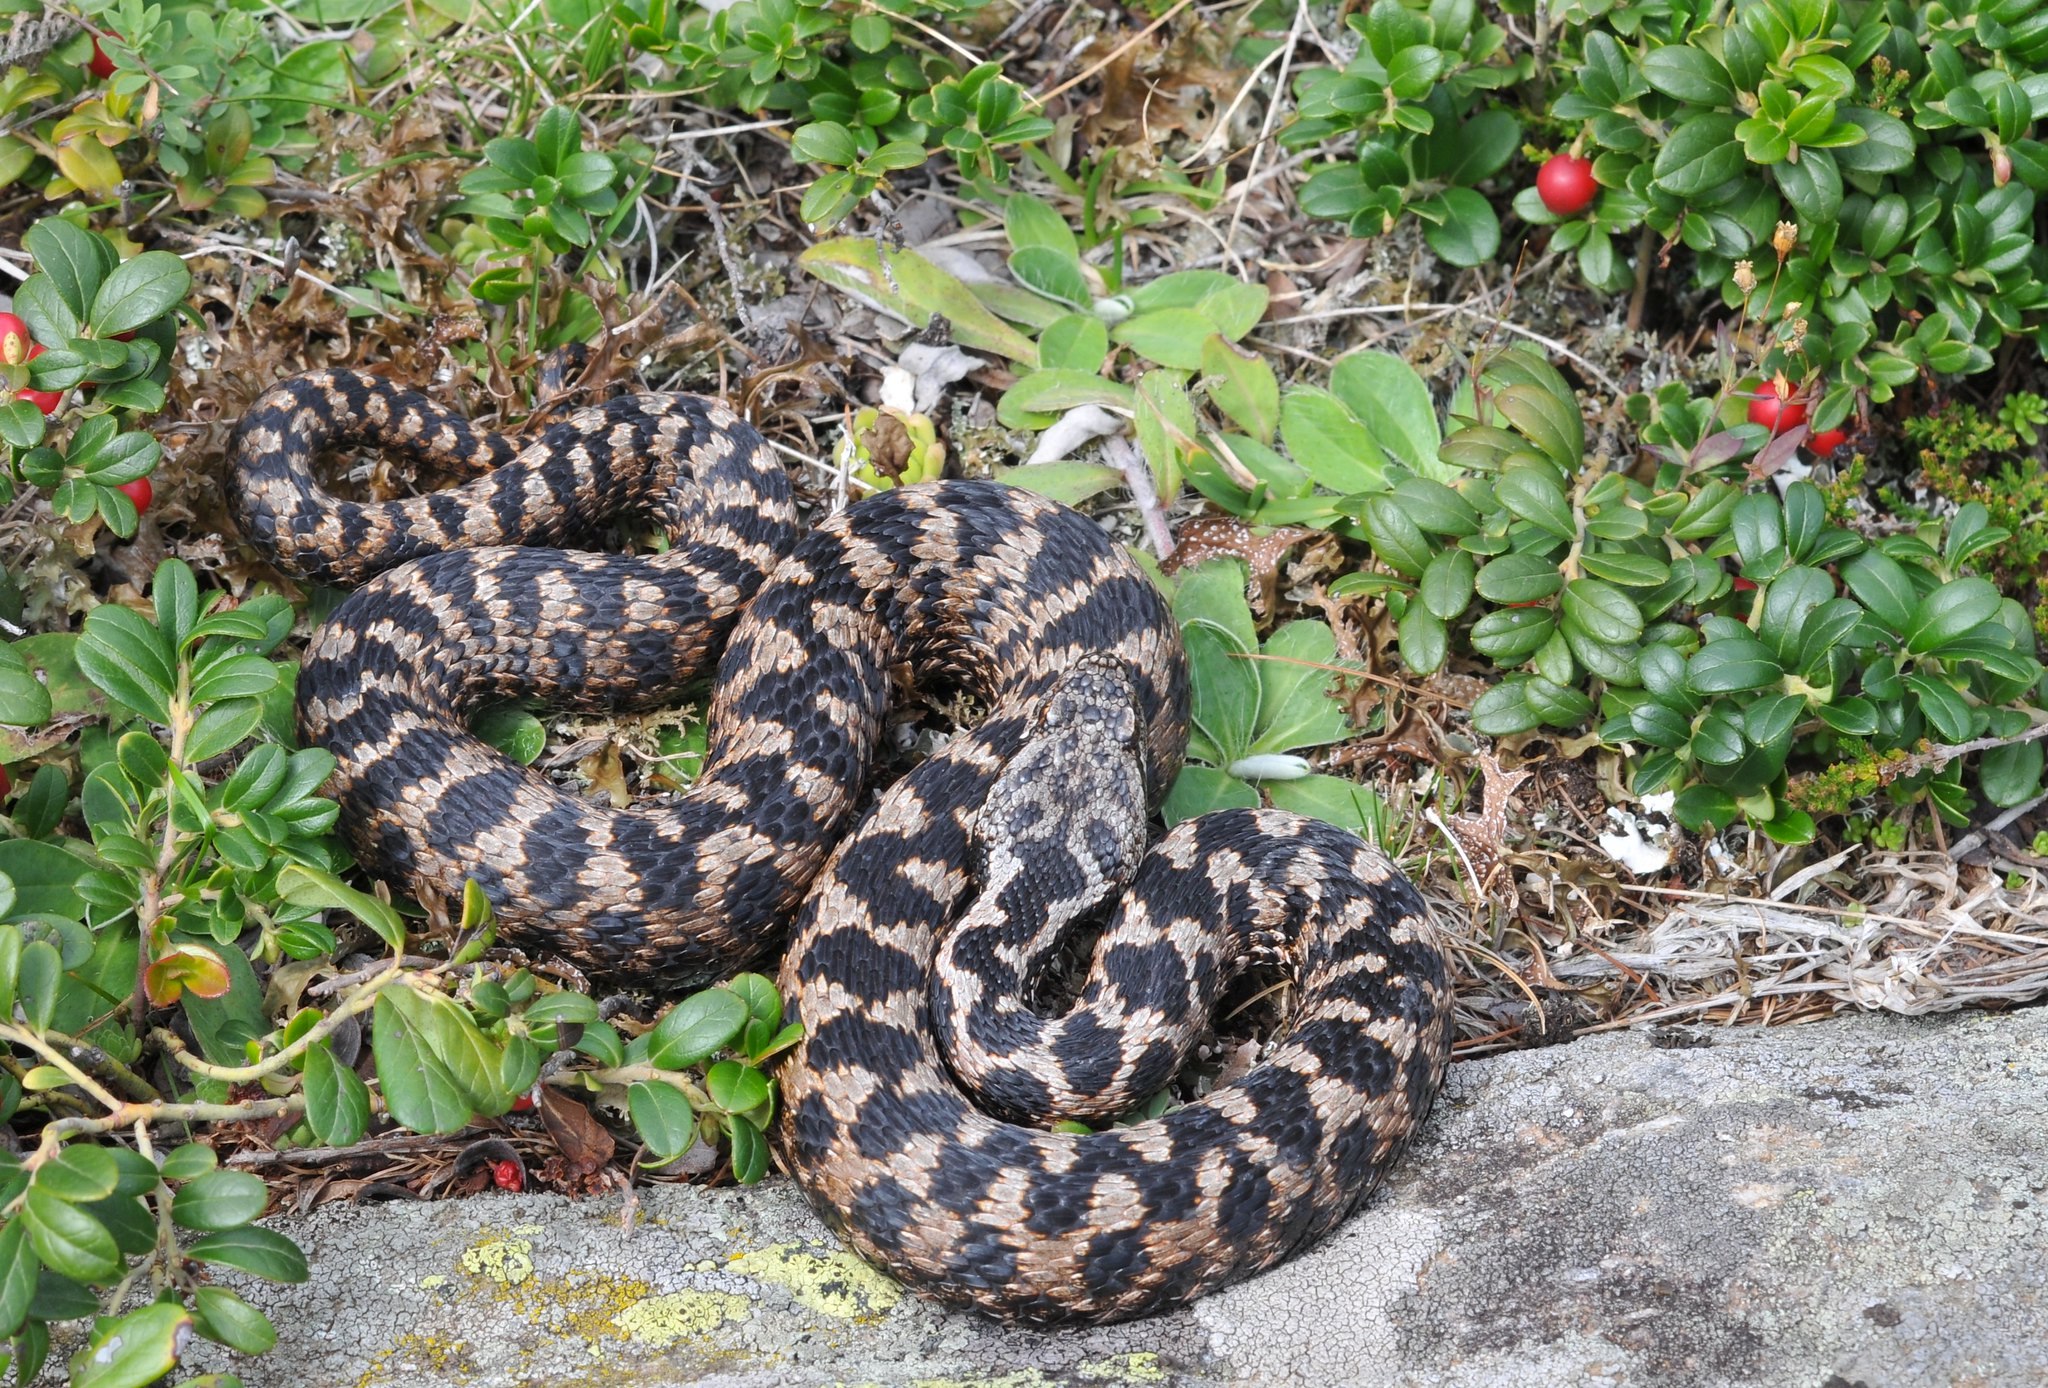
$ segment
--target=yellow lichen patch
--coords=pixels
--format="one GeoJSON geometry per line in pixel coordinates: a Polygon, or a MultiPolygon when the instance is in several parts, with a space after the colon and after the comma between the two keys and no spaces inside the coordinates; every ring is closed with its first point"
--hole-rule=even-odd
{"type": "Polygon", "coordinates": [[[523,1320],[557,1338],[575,1338],[584,1341],[593,1357],[602,1357],[604,1343],[625,1338],[616,1318],[649,1297],[652,1287],[644,1280],[607,1274],[572,1271],[559,1277],[535,1279],[504,1294],[523,1320]]]}
{"type": "Polygon", "coordinates": [[[852,1254],[841,1250],[822,1257],[795,1243],[776,1245],[734,1258],[729,1265],[731,1271],[787,1287],[799,1304],[826,1315],[849,1320],[878,1318],[894,1307],[904,1294],[900,1284],[878,1272],[852,1254]]]}
{"type": "Polygon", "coordinates": [[[1085,1362],[1077,1368],[1077,1376],[1086,1381],[1123,1383],[1131,1385],[1165,1383],[1170,1376],[1159,1362],[1157,1354],[1150,1352],[1130,1352],[1085,1362]]]}
{"type": "Polygon", "coordinates": [[[445,1375],[469,1369],[466,1341],[445,1339],[429,1334],[409,1333],[402,1336],[389,1348],[378,1354],[365,1372],[357,1381],[356,1388],[377,1388],[414,1382],[423,1370],[445,1375]]]}
{"type": "Polygon", "coordinates": [[[1058,1381],[1035,1369],[1022,1369],[998,1376],[963,1379],[915,1379],[913,1388],[1057,1388],[1058,1381]]]}
{"type": "Polygon", "coordinates": [[[614,1315],[610,1322],[627,1338],[644,1346],[663,1347],[679,1341],[704,1337],[728,1321],[742,1321],[752,1313],[751,1301],[737,1294],[687,1291],[644,1298],[614,1315]]]}
{"type": "Polygon", "coordinates": [[[461,1256],[461,1266],[466,1273],[487,1278],[503,1286],[516,1286],[533,1276],[532,1241],[524,1238],[505,1238],[484,1241],[467,1248],[461,1256]]]}
{"type": "Polygon", "coordinates": [[[449,1278],[442,1274],[431,1274],[420,1279],[417,1285],[422,1290],[435,1290],[446,1284],[449,1278]]]}

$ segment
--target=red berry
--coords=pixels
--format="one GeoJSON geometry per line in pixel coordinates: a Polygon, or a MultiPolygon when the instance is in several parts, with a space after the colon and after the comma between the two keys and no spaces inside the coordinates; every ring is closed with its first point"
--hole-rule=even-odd
{"type": "Polygon", "coordinates": [[[1753,581],[1737,575],[1733,580],[1734,590],[1738,592],[1753,591],[1757,588],[1757,584],[1753,581]]]}
{"type": "Polygon", "coordinates": [[[0,766],[0,796],[4,796],[11,788],[12,784],[8,772],[4,766],[0,766]]]}
{"type": "Polygon", "coordinates": [[[18,365],[30,360],[39,349],[23,319],[12,313],[0,312],[0,361],[8,365],[18,365]]]}
{"type": "Polygon", "coordinates": [[[153,488],[148,476],[118,485],[117,490],[129,498],[139,513],[146,510],[153,500],[153,488]]]}
{"type": "Polygon", "coordinates": [[[523,1177],[518,1163],[510,1159],[502,1159],[491,1164],[491,1172],[494,1183],[501,1189],[512,1192],[523,1191],[523,1177]]]}
{"type": "Polygon", "coordinates": [[[1751,398],[1747,413],[1748,421],[1765,426],[1774,436],[1806,421],[1808,412],[1805,402],[1788,398],[1776,384],[1767,384],[1760,392],[1751,398]]]}
{"type": "Polygon", "coordinates": [[[1831,456],[1848,441],[1848,432],[1841,428],[1833,428],[1810,435],[1806,447],[1818,457],[1825,458],[1831,456]]]}
{"type": "Polygon", "coordinates": [[[514,1100],[511,1106],[511,1112],[532,1112],[536,1106],[531,1094],[522,1094],[514,1100]]]}
{"type": "Polygon", "coordinates": [[[1551,157],[1538,171],[1536,186],[1540,199],[1551,212],[1562,217],[1574,216],[1592,204],[1598,190],[1591,161],[1569,154],[1561,153],[1551,157]]]}
{"type": "Polygon", "coordinates": [[[92,56],[87,65],[87,69],[94,78],[104,81],[115,73],[115,65],[102,49],[98,34],[92,38],[92,56]]]}
{"type": "MultiPolygon", "coordinates": [[[[61,402],[63,393],[59,391],[48,391],[24,387],[14,392],[15,398],[27,400],[47,416],[53,413],[61,402]]],[[[46,350],[41,344],[30,342],[19,363],[8,364],[24,364],[37,358],[46,350]]]]}

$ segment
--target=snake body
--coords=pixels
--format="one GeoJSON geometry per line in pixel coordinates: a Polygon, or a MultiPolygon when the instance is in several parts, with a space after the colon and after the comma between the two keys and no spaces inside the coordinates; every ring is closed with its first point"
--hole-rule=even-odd
{"type": "Polygon", "coordinates": [[[330,370],[282,382],[250,408],[229,450],[244,531],[290,573],[361,584],[314,637],[299,680],[301,732],[334,753],[344,832],[363,862],[433,901],[478,881],[510,940],[568,956],[601,978],[669,988],[717,979],[773,954],[796,921],[781,983],[806,1037],[783,1066],[777,1149],[816,1209],[863,1253],[920,1290],[1015,1321],[1120,1320],[1178,1304],[1282,1258],[1335,1225],[1379,1179],[1424,1116],[1449,1056],[1450,995],[1434,925],[1413,889],[1386,857],[1343,830],[1272,810],[1203,816],[1144,853],[1144,819],[1176,772],[1187,735],[1187,669],[1171,616],[1151,582],[1092,521],[1065,507],[995,483],[945,482],[892,490],[838,512],[797,541],[787,483],[759,436],[720,405],[682,395],[628,397],[568,416],[522,447],[378,377],[330,370]],[[464,718],[481,703],[528,694],[584,710],[668,702],[709,667],[719,643],[703,772],[682,796],[622,811],[600,808],[516,766],[468,733],[464,718]],[[1268,1055],[1241,1080],[1150,1123],[1081,1135],[1040,1130],[1057,1117],[1110,1117],[1165,1085],[1199,1039],[1207,1009],[1244,967],[1284,968],[1297,1001],[1268,1055]],[[852,829],[880,741],[893,673],[907,670],[989,712],[890,788],[852,829]],[[452,490],[386,503],[341,502],[317,482],[316,455],[340,441],[393,449],[476,476],[452,490]],[[1070,928],[1118,899],[1081,1001],[1065,1018],[1041,1018],[1021,1001],[1070,928]],[[632,557],[546,548],[633,516],[665,532],[666,552],[632,557]]]}

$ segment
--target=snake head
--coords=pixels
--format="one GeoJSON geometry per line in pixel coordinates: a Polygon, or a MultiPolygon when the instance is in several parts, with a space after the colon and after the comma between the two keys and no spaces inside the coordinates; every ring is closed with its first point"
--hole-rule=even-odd
{"type": "Polygon", "coordinates": [[[1034,740],[1048,734],[1078,736],[1100,747],[1126,747],[1142,766],[1144,728],[1139,715],[1134,686],[1122,662],[1112,654],[1092,653],[1078,659],[1058,676],[1037,710],[1034,740]]]}

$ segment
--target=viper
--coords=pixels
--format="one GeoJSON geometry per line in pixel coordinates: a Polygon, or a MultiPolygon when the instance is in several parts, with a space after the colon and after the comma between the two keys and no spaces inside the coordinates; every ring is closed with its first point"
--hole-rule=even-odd
{"type": "Polygon", "coordinates": [[[1075,510],[998,483],[954,481],[891,489],[828,516],[800,538],[787,477],[759,435],[723,405],[687,395],[630,395],[573,413],[523,441],[480,429],[427,397],[361,371],[325,370],[285,381],[257,399],[233,434],[229,463],[242,532],[290,575],[358,586],[313,636],[298,683],[300,731],[334,754],[343,833],[364,865],[431,902],[480,884],[510,942],[562,955],[603,981],[666,990],[719,979],[782,953],[781,987],[804,1038],[781,1065],[776,1151],[817,1211],[858,1250],[919,1291],[1018,1323],[1100,1322],[1178,1305],[1284,1258],[1338,1224],[1379,1181],[1423,1120],[1449,1057],[1452,1001],[1438,928],[1413,887],[1385,855],[1344,830],[1276,810],[1220,812],[1181,824],[1148,850],[1147,819],[1175,775],[1188,738],[1188,665],[1157,587],[1101,527],[1075,510]],[[596,712],[670,704],[710,671],[707,756],[687,791],[620,810],[598,805],[510,761],[468,731],[479,706],[514,697],[596,712]],[[1210,1009],[1249,967],[1279,970],[1293,999],[1287,1018],[1244,1077],[1147,1122],[1076,1132],[1070,1118],[1104,1125],[1171,1082],[1203,1035],[1210,1009]],[[899,676],[981,715],[871,801],[865,801],[899,676]],[[469,476],[451,489],[390,501],[344,501],[322,486],[315,461],[341,444],[368,446],[469,476]],[[1084,992],[1062,1016],[1040,1014],[1033,993],[1074,930],[1101,924],[1084,992]],[[563,550],[624,526],[660,534],[654,553],[563,550]]]}

